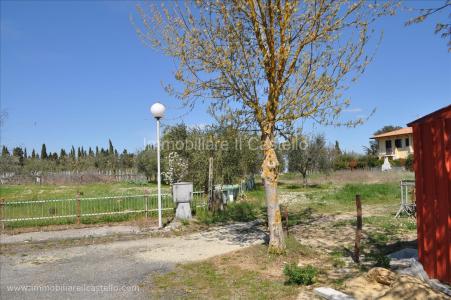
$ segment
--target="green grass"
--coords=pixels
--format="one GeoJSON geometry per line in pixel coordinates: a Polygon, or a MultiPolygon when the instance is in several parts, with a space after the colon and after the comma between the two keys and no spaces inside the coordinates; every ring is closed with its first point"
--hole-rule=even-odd
{"type": "Polygon", "coordinates": [[[343,203],[345,204],[349,203],[355,206],[355,199],[357,194],[361,195],[362,204],[368,204],[393,203],[393,201],[399,202],[400,192],[398,183],[379,183],[375,184],[347,184],[337,190],[330,193],[327,193],[322,196],[322,199],[325,200],[343,203]]]}
{"type": "MultiPolygon", "coordinates": [[[[40,200],[57,199],[74,198],[78,191],[82,193],[84,197],[96,197],[118,195],[143,194],[145,190],[149,190],[152,193],[156,191],[156,184],[151,184],[143,185],[138,183],[120,182],[113,183],[100,183],[77,185],[39,185],[35,184],[17,185],[0,185],[0,197],[6,201],[23,200],[40,200]]],[[[163,186],[163,190],[168,191],[168,187],[163,186]]]]}
{"type": "MultiPolygon", "coordinates": [[[[138,210],[145,210],[147,202],[147,210],[157,209],[157,201],[155,185],[144,185],[137,183],[120,182],[120,183],[75,185],[67,186],[43,185],[9,185],[1,186],[1,197],[8,203],[4,205],[2,213],[5,219],[41,218],[37,219],[5,222],[6,228],[30,227],[39,226],[74,224],[77,219],[77,193],[80,192],[80,209],[82,214],[99,214],[112,212],[117,214],[108,215],[82,216],[80,220],[82,224],[106,223],[133,220],[146,217],[145,212],[132,212],[138,210]],[[97,197],[116,197],[112,199],[85,199],[97,197]],[[42,202],[42,200],[64,200],[62,201],[54,201],[42,202]],[[24,203],[12,204],[19,201],[24,203]],[[133,195],[137,197],[125,197],[133,195]],[[144,198],[145,194],[150,195],[144,198]]],[[[162,213],[166,216],[172,215],[174,206],[172,197],[163,195],[162,200],[162,208],[170,208],[162,213]]],[[[147,216],[156,217],[156,211],[147,212],[147,216]]],[[[195,195],[194,209],[197,202],[204,201],[195,195]]],[[[168,189],[164,186],[163,193],[167,193],[168,189]]]]}
{"type": "Polygon", "coordinates": [[[158,275],[154,277],[152,292],[154,298],[182,299],[274,299],[278,298],[281,299],[294,297],[298,293],[296,287],[285,285],[283,281],[272,280],[261,276],[258,272],[254,271],[244,270],[236,266],[224,268],[219,268],[209,261],[204,262],[189,264],[179,266],[176,271],[163,275],[158,275]]]}

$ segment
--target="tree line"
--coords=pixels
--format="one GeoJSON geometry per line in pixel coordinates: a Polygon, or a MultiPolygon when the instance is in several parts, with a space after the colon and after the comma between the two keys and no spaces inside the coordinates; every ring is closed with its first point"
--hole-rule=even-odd
{"type": "MultiPolygon", "coordinates": [[[[205,188],[208,184],[208,174],[210,159],[212,159],[214,180],[216,184],[232,184],[247,176],[260,175],[263,156],[261,149],[261,136],[253,131],[240,130],[233,126],[211,125],[204,127],[191,127],[182,123],[171,126],[166,126],[163,132],[161,142],[162,181],[169,183],[185,180],[193,182],[197,188],[205,188]]],[[[1,172],[12,172],[24,174],[33,174],[37,172],[78,171],[100,170],[114,172],[118,170],[133,169],[145,175],[149,181],[157,181],[157,154],[156,145],[150,144],[133,154],[125,149],[119,153],[110,139],[107,148],[96,146],[95,148],[71,147],[69,151],[61,148],[60,153],[48,151],[44,143],[38,153],[34,148],[29,154],[26,148],[16,147],[10,150],[3,145],[0,160],[1,172]]],[[[329,143],[323,134],[304,134],[299,132],[276,142],[276,152],[280,170],[298,173],[306,183],[308,174],[315,172],[327,173],[335,170],[379,167],[383,163],[377,157],[377,146],[373,140],[368,147],[364,147],[365,154],[342,151],[339,142],[329,143]]],[[[394,126],[386,126],[374,134],[393,130],[394,126]]]]}
{"type": "Polygon", "coordinates": [[[30,154],[26,148],[16,146],[10,150],[3,144],[0,160],[0,167],[3,172],[10,172],[28,174],[26,173],[44,172],[69,171],[108,170],[129,169],[135,167],[135,153],[130,153],[125,149],[120,155],[114,147],[110,139],[108,148],[98,147],[85,149],[83,146],[75,148],[73,145],[70,150],[62,149],[58,152],[47,151],[46,143],[42,144],[40,152],[33,149],[30,154]]]}

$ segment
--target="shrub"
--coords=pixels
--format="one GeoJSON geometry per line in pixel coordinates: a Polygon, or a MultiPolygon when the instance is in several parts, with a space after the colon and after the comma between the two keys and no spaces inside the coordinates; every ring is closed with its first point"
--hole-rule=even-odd
{"type": "Polygon", "coordinates": [[[254,205],[248,202],[241,202],[239,203],[235,203],[231,205],[228,207],[226,212],[228,213],[230,219],[234,221],[245,222],[252,221],[256,219],[257,219],[256,209],[254,205]]]}
{"type": "Polygon", "coordinates": [[[405,166],[406,170],[413,171],[414,157],[412,154],[409,154],[405,162],[405,166]]]}
{"type": "Polygon", "coordinates": [[[246,222],[256,220],[258,217],[258,205],[254,203],[250,202],[238,202],[230,204],[226,207],[224,211],[221,211],[214,214],[209,211],[204,211],[200,210],[196,215],[197,219],[202,223],[207,224],[218,223],[230,221],[246,222]]]}
{"type": "Polygon", "coordinates": [[[300,267],[298,266],[294,263],[290,264],[285,265],[283,272],[288,278],[286,283],[288,284],[307,285],[313,284],[314,282],[315,277],[317,273],[318,272],[316,268],[310,265],[308,265],[304,267],[300,267]]]}
{"type": "Polygon", "coordinates": [[[387,268],[387,270],[390,266],[390,261],[391,261],[390,257],[380,254],[376,255],[375,256],[376,261],[375,266],[380,267],[387,268]]]}

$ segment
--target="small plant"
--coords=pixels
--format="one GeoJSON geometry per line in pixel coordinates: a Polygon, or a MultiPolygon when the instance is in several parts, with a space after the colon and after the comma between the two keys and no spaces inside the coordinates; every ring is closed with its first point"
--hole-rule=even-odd
{"type": "Polygon", "coordinates": [[[338,251],[335,251],[331,253],[332,261],[332,265],[336,268],[343,268],[346,264],[346,262],[342,259],[343,255],[342,253],[338,251]]]}
{"type": "Polygon", "coordinates": [[[391,261],[390,257],[380,254],[378,254],[374,256],[376,261],[375,266],[380,267],[387,268],[387,270],[390,266],[390,261],[391,261]]]}
{"type": "Polygon", "coordinates": [[[286,282],[288,284],[306,285],[310,285],[314,283],[314,280],[317,273],[318,272],[316,268],[310,265],[308,265],[304,267],[300,267],[298,266],[294,263],[290,264],[285,265],[283,272],[288,278],[286,282]]]}

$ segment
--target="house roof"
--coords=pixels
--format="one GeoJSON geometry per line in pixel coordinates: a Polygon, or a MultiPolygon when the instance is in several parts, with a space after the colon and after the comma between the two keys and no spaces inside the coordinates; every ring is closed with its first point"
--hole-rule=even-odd
{"type": "Polygon", "coordinates": [[[397,136],[401,135],[412,134],[413,130],[412,131],[412,127],[408,127],[404,128],[388,132],[376,135],[375,135],[372,137],[373,139],[378,138],[380,138],[392,136],[397,136]]]}

